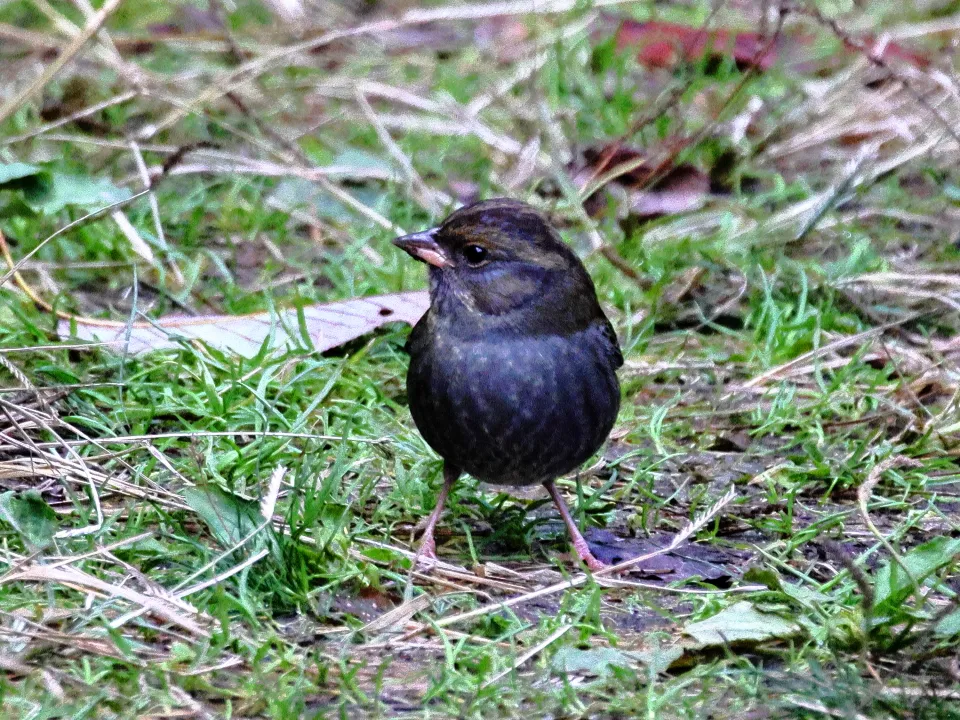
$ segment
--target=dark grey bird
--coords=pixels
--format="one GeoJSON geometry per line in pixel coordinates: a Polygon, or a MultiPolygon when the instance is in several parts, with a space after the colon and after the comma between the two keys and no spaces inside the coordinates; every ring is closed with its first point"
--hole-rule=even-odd
{"type": "Polygon", "coordinates": [[[559,510],[579,557],[593,570],[604,566],[592,554],[553,481],[578,467],[599,449],[613,427],[619,408],[620,392],[616,371],[624,362],[615,332],[600,306],[593,282],[579,259],[538,211],[519,200],[493,199],[458,210],[436,228],[398,238],[393,243],[429,266],[430,308],[413,329],[408,344],[411,357],[407,379],[409,403],[413,418],[424,439],[444,460],[444,486],[426,525],[419,554],[435,558],[434,530],[451,487],[464,471],[487,483],[520,486],[543,483],[559,510]]]}

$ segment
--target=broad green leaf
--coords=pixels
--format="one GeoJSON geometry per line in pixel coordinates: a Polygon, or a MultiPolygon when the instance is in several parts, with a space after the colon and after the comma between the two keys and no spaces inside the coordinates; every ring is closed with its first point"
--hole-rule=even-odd
{"type": "Polygon", "coordinates": [[[183,493],[184,500],[201,518],[211,531],[219,543],[225,547],[232,547],[251,534],[263,521],[258,504],[254,501],[246,500],[223,490],[214,484],[200,488],[187,488],[183,493]]]}
{"type": "Polygon", "coordinates": [[[951,637],[960,634],[960,610],[956,610],[946,616],[937,623],[935,630],[936,634],[942,637],[951,637]]]}
{"type": "Polygon", "coordinates": [[[33,209],[46,214],[53,214],[68,206],[78,206],[86,209],[95,210],[105,207],[129,198],[131,194],[129,190],[118,187],[105,178],[93,178],[85,176],[61,174],[52,174],[47,182],[24,188],[24,198],[33,209]]]}
{"type": "Polygon", "coordinates": [[[397,562],[402,559],[396,553],[391,550],[383,548],[367,547],[363,547],[361,551],[363,555],[375,563],[382,563],[387,564],[397,562]]]}
{"type": "Polygon", "coordinates": [[[33,211],[48,214],[55,213],[68,206],[77,206],[85,209],[96,210],[129,198],[131,194],[129,190],[118,187],[106,178],[93,178],[88,176],[55,172],[42,166],[23,163],[0,164],[0,190],[21,191],[24,201],[33,211]]]}
{"type": "Polygon", "coordinates": [[[777,615],[758,611],[749,601],[740,601],[705,620],[687,624],[684,629],[701,647],[723,645],[740,642],[758,642],[788,638],[801,632],[800,626],[777,615]]]}
{"type": "Polygon", "coordinates": [[[36,208],[27,200],[27,196],[35,196],[49,193],[53,181],[51,173],[38,166],[22,163],[14,163],[0,166],[0,192],[5,191],[16,192],[15,202],[8,202],[6,209],[8,213],[12,210],[14,215],[30,215],[36,212],[36,208]]]}
{"type": "Polygon", "coordinates": [[[32,548],[41,549],[51,543],[58,528],[57,515],[36,490],[29,490],[21,493],[10,491],[0,495],[0,517],[14,528],[32,548]]]}
{"type": "Polygon", "coordinates": [[[154,555],[159,556],[169,555],[170,547],[162,543],[153,537],[148,537],[133,544],[126,547],[131,549],[135,549],[137,553],[146,556],[154,555]]]}
{"type": "Polygon", "coordinates": [[[35,165],[24,163],[11,163],[7,164],[0,164],[0,190],[5,185],[13,181],[36,177],[44,172],[42,168],[35,165]]]}
{"type": "MultiPolygon", "coordinates": [[[[299,209],[306,209],[323,218],[338,224],[349,225],[357,222],[357,212],[339,201],[307,180],[299,178],[288,178],[279,182],[267,201],[271,206],[287,212],[299,209]]],[[[347,192],[361,204],[381,212],[386,212],[385,204],[388,194],[377,186],[350,188],[347,192]]],[[[360,167],[354,172],[377,177],[382,174],[380,170],[360,167]]]]}
{"type": "Polygon", "coordinates": [[[557,673],[566,674],[576,673],[603,676],[610,674],[615,667],[628,668],[635,663],[629,656],[613,648],[602,648],[580,649],[572,647],[564,647],[559,649],[552,659],[551,664],[552,669],[557,673]]]}
{"type": "Polygon", "coordinates": [[[331,165],[335,168],[349,168],[351,173],[355,173],[359,170],[366,170],[372,176],[387,179],[395,178],[396,172],[394,165],[391,161],[383,157],[375,155],[358,148],[347,148],[336,155],[331,165]]]}
{"type": "Polygon", "coordinates": [[[829,602],[829,597],[824,594],[803,585],[788,583],[783,583],[781,589],[785,595],[807,607],[813,607],[819,603],[829,602]]]}
{"type": "Polygon", "coordinates": [[[648,650],[631,652],[625,653],[630,657],[634,659],[645,666],[654,673],[663,673],[668,671],[672,665],[684,655],[684,649],[682,645],[678,644],[664,647],[657,645],[648,650]]]}
{"type": "Polygon", "coordinates": [[[892,609],[906,599],[914,589],[910,574],[918,582],[922,583],[940,568],[952,561],[955,556],[960,553],[960,538],[939,537],[915,547],[903,556],[904,565],[909,569],[910,575],[895,561],[888,561],[876,574],[874,607],[876,611],[881,614],[892,609]]]}

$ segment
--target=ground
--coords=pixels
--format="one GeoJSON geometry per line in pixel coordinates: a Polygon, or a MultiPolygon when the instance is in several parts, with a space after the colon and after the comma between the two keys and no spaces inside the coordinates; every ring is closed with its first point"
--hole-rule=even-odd
{"type": "Polygon", "coordinates": [[[116,2],[13,0],[0,6],[0,506],[0,697],[5,718],[539,717],[960,718],[960,575],[960,339],[960,86],[956,72],[957,3],[570,3],[427,4],[300,1],[116,2]],[[441,463],[418,435],[406,405],[404,340],[425,299],[425,271],[389,243],[399,233],[427,228],[464,202],[508,194],[540,207],[585,262],[623,345],[622,410],[609,442],[577,475],[559,482],[598,557],[623,568],[593,575],[578,565],[545,494],[507,492],[462,479],[437,532],[439,563],[413,565],[416,529],[438,497],[441,463]],[[375,295],[372,314],[338,302],[375,295]]]}

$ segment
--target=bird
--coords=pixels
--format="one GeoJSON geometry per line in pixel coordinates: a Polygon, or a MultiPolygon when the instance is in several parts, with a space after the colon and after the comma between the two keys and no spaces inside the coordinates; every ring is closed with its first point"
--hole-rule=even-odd
{"type": "Polygon", "coordinates": [[[579,258],[538,210],[522,201],[497,197],[457,209],[437,227],[396,238],[392,243],[428,266],[430,305],[408,336],[407,398],[414,423],[427,444],[443,459],[443,483],[438,500],[425,525],[417,557],[436,560],[435,529],[451,489],[464,472],[486,483],[508,486],[543,485],[560,512],[577,555],[591,571],[606,566],[593,555],[554,481],[578,468],[602,446],[615,423],[621,401],[617,372],[624,360],[614,328],[600,306],[593,281],[579,258]]]}

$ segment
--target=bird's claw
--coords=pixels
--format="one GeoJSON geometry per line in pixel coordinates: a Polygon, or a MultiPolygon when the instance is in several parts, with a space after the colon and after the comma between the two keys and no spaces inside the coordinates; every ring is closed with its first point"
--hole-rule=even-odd
{"type": "Polygon", "coordinates": [[[423,538],[416,555],[417,561],[427,564],[433,564],[437,562],[438,558],[436,552],[436,548],[435,541],[431,534],[423,538]]]}
{"type": "Polygon", "coordinates": [[[583,543],[574,542],[574,548],[578,556],[591,571],[599,571],[609,566],[607,564],[597,559],[592,553],[584,540],[583,543]]]}
{"type": "Polygon", "coordinates": [[[581,559],[591,571],[598,571],[608,567],[607,563],[597,560],[592,554],[588,554],[585,556],[581,555],[581,559]]]}

